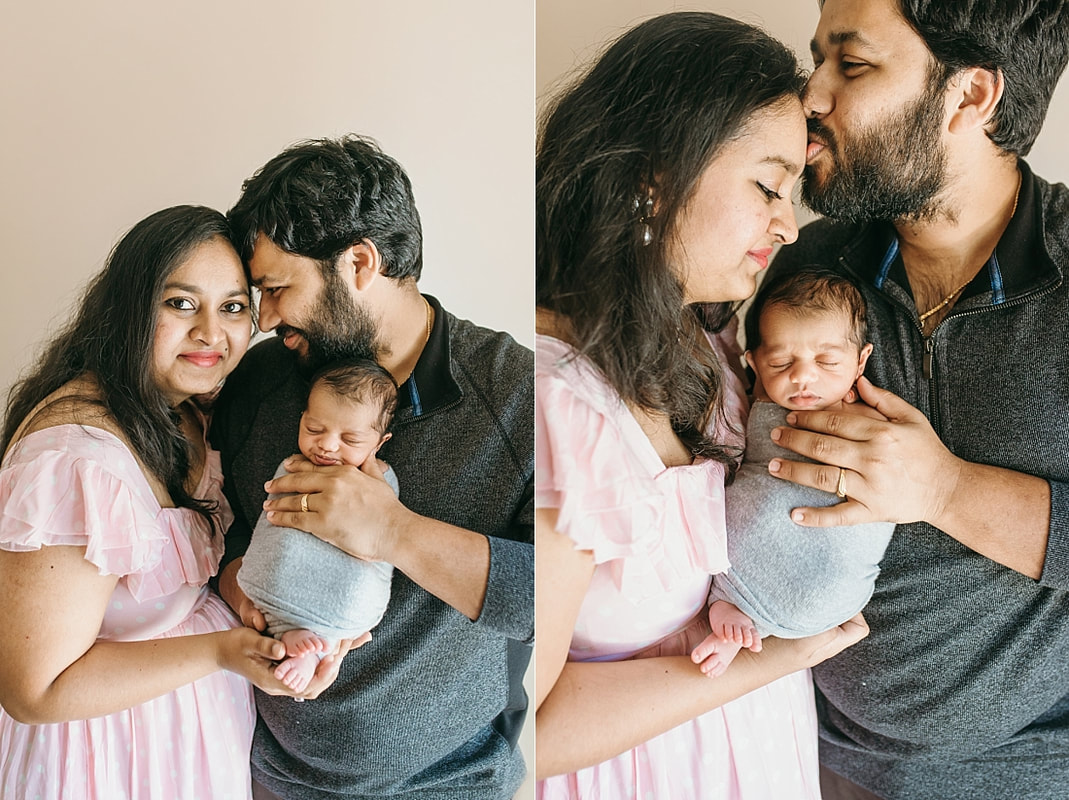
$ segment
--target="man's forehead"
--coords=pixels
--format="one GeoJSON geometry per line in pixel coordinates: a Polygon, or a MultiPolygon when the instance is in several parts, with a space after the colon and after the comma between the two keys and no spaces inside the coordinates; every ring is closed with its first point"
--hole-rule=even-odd
{"type": "Polygon", "coordinates": [[[260,232],[255,240],[252,253],[248,265],[253,284],[281,280],[290,276],[296,271],[302,271],[303,262],[311,260],[283,250],[264,234],[260,232]]]}
{"type": "Polygon", "coordinates": [[[902,14],[901,8],[897,0],[827,0],[822,4],[820,19],[810,48],[815,51],[847,45],[873,51],[883,51],[906,40],[922,44],[921,39],[902,14]]]}

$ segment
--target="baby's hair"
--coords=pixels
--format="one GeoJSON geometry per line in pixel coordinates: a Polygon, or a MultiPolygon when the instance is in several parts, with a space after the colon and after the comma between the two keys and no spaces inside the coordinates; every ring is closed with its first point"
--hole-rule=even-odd
{"type": "Polygon", "coordinates": [[[382,435],[388,430],[397,405],[398,386],[387,370],[371,359],[355,358],[332,362],[317,371],[312,378],[308,394],[317,387],[321,387],[350,402],[360,404],[378,404],[380,412],[376,429],[382,435]]]}
{"type": "Polygon", "coordinates": [[[761,345],[759,321],[764,310],[772,306],[782,306],[801,314],[817,312],[846,312],[851,326],[847,337],[860,349],[867,343],[866,303],[861,293],[855,285],[845,278],[829,270],[818,267],[804,267],[796,271],[772,276],[764,282],[754,299],[752,308],[747,318],[747,347],[753,351],[761,345]]]}

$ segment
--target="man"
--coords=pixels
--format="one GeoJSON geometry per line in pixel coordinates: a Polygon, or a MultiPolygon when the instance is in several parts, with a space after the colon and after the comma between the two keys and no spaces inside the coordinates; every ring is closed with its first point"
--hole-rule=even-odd
{"type": "Polygon", "coordinates": [[[845,501],[827,509],[795,509],[800,524],[821,526],[885,520],[899,522],[866,614],[871,636],[815,669],[827,798],[1063,798],[1069,785],[1069,270],[1069,190],[1034,177],[1025,162],[1069,53],[1069,3],[1014,0],[825,0],[812,46],[815,65],[804,101],[811,126],[803,198],[814,210],[831,217],[805,227],[797,244],[780,254],[774,270],[822,263],[852,278],[865,294],[873,351],[859,395],[887,417],[887,422],[825,412],[796,412],[772,437],[823,464],[773,462],[773,474],[839,494],[845,501]]]}
{"type": "Polygon", "coordinates": [[[315,534],[356,557],[387,561],[395,566],[391,602],[371,641],[343,658],[323,660],[303,703],[257,692],[258,722],[252,754],[255,797],[301,800],[342,797],[511,798],[525,773],[516,740],[527,708],[522,682],[533,634],[533,355],[510,338],[455,318],[416,288],[422,265],[421,227],[408,178],[399,164],[364,137],[303,142],[274,158],[249,180],[229,216],[238,248],[261,295],[259,326],[279,336],[254,348],[228,382],[216,405],[212,442],[220,449],[235,521],[229,533],[219,590],[246,623],[259,628],[263,621],[240,592],[235,576],[277,463],[297,452],[297,428],[310,372],[326,361],[349,355],[374,356],[401,387],[392,438],[380,455],[396,472],[401,487],[399,503],[371,459],[363,468],[293,464],[294,473],[271,482],[268,491],[295,494],[267,504],[272,522],[315,534]]]}

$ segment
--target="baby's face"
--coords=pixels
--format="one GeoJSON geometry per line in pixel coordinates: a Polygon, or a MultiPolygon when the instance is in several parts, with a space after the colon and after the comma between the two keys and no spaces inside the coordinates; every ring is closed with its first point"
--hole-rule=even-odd
{"type": "Polygon", "coordinates": [[[794,410],[823,409],[839,405],[863,371],[872,346],[868,343],[861,349],[849,338],[850,322],[847,312],[801,312],[778,305],[765,308],[760,318],[761,346],[746,355],[748,362],[759,378],[764,395],[782,407],[794,410]]]}
{"type": "Polygon", "coordinates": [[[342,464],[359,466],[376,453],[386,438],[375,429],[379,416],[379,410],[375,404],[361,404],[340,396],[331,390],[317,386],[310,393],[306,410],[302,415],[299,432],[299,450],[312,462],[319,465],[333,465],[342,464]]]}

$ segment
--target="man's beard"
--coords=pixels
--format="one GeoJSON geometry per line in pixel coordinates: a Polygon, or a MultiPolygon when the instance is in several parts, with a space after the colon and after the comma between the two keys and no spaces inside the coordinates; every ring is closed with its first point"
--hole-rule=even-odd
{"type": "Polygon", "coordinates": [[[862,222],[872,220],[905,221],[924,221],[937,216],[939,209],[933,201],[945,185],[947,157],[944,145],[940,140],[940,128],[943,118],[942,87],[931,82],[927,91],[913,103],[886,119],[850,137],[843,135],[836,137],[813,117],[807,121],[809,131],[827,144],[826,152],[834,162],[820,183],[816,166],[806,166],[802,188],[802,202],[816,213],[847,222],[862,222]]]}
{"type": "Polygon", "coordinates": [[[375,321],[367,311],[356,305],[341,279],[333,271],[326,279],[316,303],[309,313],[308,320],[299,327],[279,326],[275,333],[282,337],[294,331],[303,337],[307,345],[307,353],[297,352],[300,371],[308,377],[325,365],[342,359],[361,358],[376,360],[379,350],[375,321]]]}

